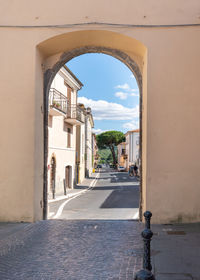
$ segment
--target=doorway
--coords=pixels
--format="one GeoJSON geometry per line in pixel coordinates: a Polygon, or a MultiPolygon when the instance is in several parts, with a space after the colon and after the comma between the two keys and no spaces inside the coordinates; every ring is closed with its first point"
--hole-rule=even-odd
{"type": "Polygon", "coordinates": [[[71,188],[72,187],[71,184],[71,166],[66,166],[65,169],[65,180],[66,188],[71,188]]]}

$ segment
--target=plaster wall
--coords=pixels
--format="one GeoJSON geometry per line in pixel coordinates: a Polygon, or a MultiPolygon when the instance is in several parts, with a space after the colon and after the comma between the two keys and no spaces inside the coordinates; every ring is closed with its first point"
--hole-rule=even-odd
{"type": "Polygon", "coordinates": [[[85,122],[85,175],[86,177],[91,176],[93,168],[92,163],[92,127],[90,119],[91,117],[90,115],[86,115],[85,122]]]}
{"type": "Polygon", "coordinates": [[[129,139],[128,147],[129,157],[128,155],[129,162],[129,166],[136,163],[139,158],[139,133],[137,132],[129,132],[127,139],[128,137],[129,139]]]}
{"type": "Polygon", "coordinates": [[[126,171],[128,171],[127,160],[124,159],[124,154],[123,156],[122,150],[125,150],[125,155],[127,151],[126,152],[126,147],[127,147],[126,143],[122,142],[124,143],[120,143],[117,147],[118,151],[118,166],[122,166],[126,168],[126,171]]]}
{"type": "MultiPolygon", "coordinates": [[[[68,134],[66,130],[63,129],[63,126],[67,126],[62,116],[52,117],[52,125],[49,129],[49,148],[48,165],[52,164],[51,163],[51,159],[52,155],[54,155],[56,159],[56,194],[64,194],[64,184],[63,180],[65,179],[65,167],[67,166],[71,166],[70,184],[70,185],[73,189],[75,166],[75,147],[74,143],[76,140],[76,131],[75,127],[71,127],[72,131],[71,136],[71,142],[72,144],[70,148],[67,147],[68,134]]],[[[48,176],[49,180],[48,181],[49,185],[48,186],[48,190],[49,194],[51,193],[50,186],[50,169],[48,169],[48,176]]]]}
{"type": "Polygon", "coordinates": [[[79,183],[81,183],[85,177],[85,122],[84,124],[78,125],[76,128],[76,147],[77,159],[79,162],[79,183]]]}
{"type": "MultiPolygon", "coordinates": [[[[148,209],[153,212],[153,221],[157,223],[198,221],[200,220],[199,188],[200,174],[199,151],[200,134],[199,115],[200,37],[199,1],[195,0],[189,1],[183,0],[167,1],[121,0],[117,1],[111,0],[108,9],[106,0],[96,1],[46,1],[1,1],[0,32],[1,39],[0,52],[1,67],[0,71],[1,83],[1,97],[0,124],[1,129],[0,146],[1,150],[0,187],[1,191],[0,220],[5,221],[34,221],[42,218],[43,198],[43,115],[44,111],[43,96],[43,78],[42,73],[51,68],[60,60],[62,55],[80,47],[91,46],[105,47],[121,51],[127,55],[136,62],[142,74],[142,157],[143,161],[142,170],[142,196],[143,210],[148,209]],[[70,13],[66,16],[66,11],[70,6],[70,13]],[[188,24],[191,26],[173,26],[188,24]]],[[[124,61],[127,66],[129,61],[124,61]]]]}
{"type": "Polygon", "coordinates": [[[81,134],[80,143],[80,183],[82,182],[85,177],[85,124],[82,124],[80,127],[80,136],[81,134]]]}
{"type": "MultiPolygon", "coordinates": [[[[55,195],[60,194],[64,194],[64,190],[65,170],[66,166],[70,166],[69,175],[69,187],[73,188],[74,186],[75,165],[76,147],[76,127],[70,124],[65,121],[65,115],[64,113],[60,116],[53,116],[49,115],[48,128],[48,150],[48,166],[52,165],[51,164],[51,159],[54,154],[56,161],[56,176],[55,195]],[[69,137],[68,128],[71,132],[69,137]],[[70,143],[67,141],[70,140],[70,143]]],[[[63,68],[56,74],[56,75],[50,87],[55,89],[67,97],[67,87],[65,83],[69,84],[68,72],[63,68]]],[[[76,105],[77,93],[74,88],[71,94],[71,103],[76,105]]],[[[50,167],[48,170],[48,194],[50,195],[51,191],[50,184],[50,167]]]]}

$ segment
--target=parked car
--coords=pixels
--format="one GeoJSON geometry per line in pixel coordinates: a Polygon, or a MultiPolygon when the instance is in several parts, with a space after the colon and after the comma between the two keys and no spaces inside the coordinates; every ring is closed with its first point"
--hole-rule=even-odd
{"type": "Polygon", "coordinates": [[[120,172],[122,172],[126,171],[125,167],[121,166],[118,166],[117,170],[120,172]]]}
{"type": "Polygon", "coordinates": [[[97,167],[98,168],[102,168],[102,165],[98,164],[97,167]]]}

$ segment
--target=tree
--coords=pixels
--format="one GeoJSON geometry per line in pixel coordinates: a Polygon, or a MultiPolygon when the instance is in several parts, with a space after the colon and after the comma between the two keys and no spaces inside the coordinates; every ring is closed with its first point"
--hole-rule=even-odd
{"type": "Polygon", "coordinates": [[[123,133],[119,131],[106,131],[108,132],[104,132],[98,135],[97,136],[97,144],[99,149],[106,148],[107,146],[110,150],[112,155],[113,161],[113,163],[116,167],[117,161],[115,150],[115,147],[122,142],[125,141],[125,137],[123,133]]]}

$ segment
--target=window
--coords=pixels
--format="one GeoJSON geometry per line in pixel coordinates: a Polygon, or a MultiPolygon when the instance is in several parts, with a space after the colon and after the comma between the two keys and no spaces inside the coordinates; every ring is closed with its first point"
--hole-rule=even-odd
{"type": "Polygon", "coordinates": [[[125,155],[126,150],[124,149],[122,149],[122,155],[125,155]]]}

